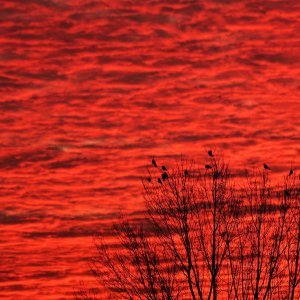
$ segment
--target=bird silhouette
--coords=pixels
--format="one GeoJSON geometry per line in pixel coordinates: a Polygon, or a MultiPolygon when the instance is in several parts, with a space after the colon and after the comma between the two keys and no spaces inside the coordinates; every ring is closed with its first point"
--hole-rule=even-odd
{"type": "Polygon", "coordinates": [[[162,184],[162,182],[160,178],[158,178],[158,183],[162,184]]]}
{"type": "Polygon", "coordinates": [[[290,169],[289,173],[289,177],[290,176],[294,174],[294,170],[292,169],[290,169]]]}
{"type": "Polygon", "coordinates": [[[162,170],[164,171],[168,171],[167,170],[166,166],[162,166],[162,170]]]}
{"type": "Polygon", "coordinates": [[[266,164],[263,165],[265,170],[271,170],[269,166],[266,164]]]}
{"type": "Polygon", "coordinates": [[[152,165],[155,167],[157,167],[157,164],[154,158],[152,160],[152,165]]]}
{"type": "Polygon", "coordinates": [[[291,195],[289,191],[288,190],[284,190],[284,194],[286,197],[290,197],[291,195]]]}
{"type": "Polygon", "coordinates": [[[184,170],[184,174],[186,177],[189,173],[188,170],[184,170]]]}
{"type": "Polygon", "coordinates": [[[204,168],[208,169],[212,169],[212,166],[208,164],[204,166],[206,167],[204,168]]]}
{"type": "Polygon", "coordinates": [[[213,178],[216,179],[219,177],[220,173],[217,171],[216,170],[213,174],[213,178]]]}
{"type": "Polygon", "coordinates": [[[164,180],[168,179],[168,174],[165,172],[163,172],[162,175],[162,179],[164,180]]]}
{"type": "Polygon", "coordinates": [[[208,154],[210,157],[213,157],[213,153],[211,149],[210,151],[209,149],[208,154]]]}
{"type": "Polygon", "coordinates": [[[149,176],[147,179],[148,182],[151,182],[151,178],[149,176]]]}

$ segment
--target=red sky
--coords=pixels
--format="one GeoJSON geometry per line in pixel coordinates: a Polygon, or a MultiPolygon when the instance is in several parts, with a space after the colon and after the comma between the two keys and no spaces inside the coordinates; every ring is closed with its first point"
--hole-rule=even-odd
{"type": "Polygon", "coordinates": [[[140,179],[154,154],[159,162],[170,164],[181,154],[203,162],[208,148],[223,152],[238,171],[267,162],[275,174],[287,171],[292,163],[296,169],[299,165],[300,116],[299,83],[300,67],[300,2],[296,0],[283,1],[237,0],[209,1],[177,0],[147,0],[143,1],[115,0],[14,0],[1,2],[0,15],[0,119],[1,123],[0,140],[0,229],[0,299],[68,299],[80,280],[89,280],[87,260],[93,247],[93,234],[113,221],[120,208],[129,211],[143,210],[140,179]]]}

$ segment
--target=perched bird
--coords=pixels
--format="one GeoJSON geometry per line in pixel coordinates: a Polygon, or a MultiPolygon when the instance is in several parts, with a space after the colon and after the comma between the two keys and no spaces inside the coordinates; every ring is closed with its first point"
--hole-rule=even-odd
{"type": "Polygon", "coordinates": [[[290,169],[289,173],[289,177],[290,176],[294,174],[294,170],[292,169],[290,169]]]}
{"type": "Polygon", "coordinates": [[[213,157],[213,155],[212,150],[209,150],[208,153],[209,156],[212,157],[213,157]]]}
{"type": "Polygon", "coordinates": [[[168,179],[168,174],[165,172],[163,172],[162,175],[162,179],[164,180],[168,179]]]}
{"type": "Polygon", "coordinates": [[[157,167],[157,165],[155,159],[153,157],[152,161],[152,165],[155,167],[157,167]]]}
{"type": "Polygon", "coordinates": [[[147,180],[149,182],[151,182],[151,177],[148,177],[147,180]]]}
{"type": "Polygon", "coordinates": [[[184,170],[184,174],[186,177],[189,173],[188,170],[184,170]]]}
{"type": "Polygon", "coordinates": [[[204,168],[208,169],[212,169],[212,166],[208,164],[204,166],[206,167],[204,168]]]}
{"type": "Polygon", "coordinates": [[[216,170],[213,174],[213,178],[216,179],[219,177],[220,173],[217,171],[216,170]]]}
{"type": "Polygon", "coordinates": [[[265,164],[263,165],[265,170],[271,170],[267,164],[265,164]]]}
{"type": "Polygon", "coordinates": [[[162,184],[162,182],[160,178],[158,178],[158,183],[162,184]]]}
{"type": "Polygon", "coordinates": [[[284,190],[284,194],[286,197],[290,197],[291,195],[289,191],[288,190],[284,190]]]}
{"type": "Polygon", "coordinates": [[[166,166],[162,166],[162,170],[164,171],[168,171],[167,170],[166,166]]]}

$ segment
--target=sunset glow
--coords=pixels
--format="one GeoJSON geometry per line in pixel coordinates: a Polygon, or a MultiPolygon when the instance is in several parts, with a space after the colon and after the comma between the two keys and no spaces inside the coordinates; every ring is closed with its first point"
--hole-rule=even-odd
{"type": "Polygon", "coordinates": [[[296,173],[299,168],[300,142],[300,2],[296,0],[249,0],[196,1],[190,0],[72,0],[15,0],[1,2],[0,15],[0,101],[1,119],[0,142],[0,227],[0,299],[23,300],[73,299],[73,290],[82,282],[92,287],[96,285],[90,273],[88,262],[94,251],[94,237],[98,231],[107,230],[107,241],[114,242],[108,230],[121,211],[140,216],[144,208],[141,178],[146,175],[153,156],[161,164],[172,165],[183,156],[205,166],[209,149],[227,158],[236,175],[241,177],[245,169],[262,168],[265,162],[271,167],[271,176],[276,179],[293,168],[296,173]]]}

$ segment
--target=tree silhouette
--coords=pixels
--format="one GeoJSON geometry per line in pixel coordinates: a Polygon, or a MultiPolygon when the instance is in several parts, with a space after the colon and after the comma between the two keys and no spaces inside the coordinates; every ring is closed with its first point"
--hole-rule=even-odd
{"type": "MultiPolygon", "coordinates": [[[[111,294],[104,299],[145,299],[149,300],[198,299],[202,300],[231,299],[299,299],[300,262],[300,211],[299,207],[300,193],[299,177],[294,173],[284,177],[281,184],[273,185],[270,179],[270,170],[265,168],[260,171],[255,171],[241,179],[232,175],[226,162],[210,154],[207,163],[199,167],[192,161],[181,161],[174,167],[163,170],[164,180],[157,182],[162,174],[158,167],[152,167],[143,181],[143,193],[146,209],[144,222],[136,222],[123,216],[113,228],[114,240],[118,242],[114,247],[107,244],[106,236],[100,236],[96,242],[97,254],[91,261],[91,269],[99,284],[111,294]]],[[[85,288],[76,294],[78,299],[97,299],[95,295],[91,296],[85,288]]]]}

